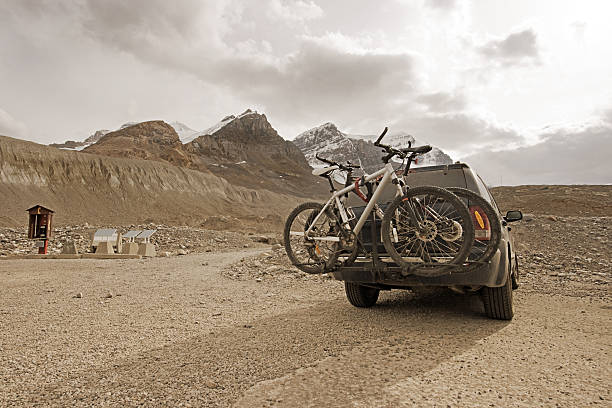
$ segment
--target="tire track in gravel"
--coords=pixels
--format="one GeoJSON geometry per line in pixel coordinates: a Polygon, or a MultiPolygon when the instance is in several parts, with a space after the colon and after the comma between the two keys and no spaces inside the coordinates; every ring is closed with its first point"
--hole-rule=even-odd
{"type": "MultiPolygon", "coordinates": [[[[365,407],[444,406],[560,406],[604,405],[610,401],[611,360],[610,309],[605,301],[516,291],[516,318],[510,323],[485,319],[478,297],[454,295],[440,290],[429,292],[383,292],[378,304],[372,309],[356,309],[343,300],[340,282],[273,279],[261,282],[228,280],[221,275],[220,267],[258,251],[249,251],[178,258],[159,258],[145,262],[87,263],[96,270],[86,271],[80,263],[48,263],[73,268],[31,277],[29,270],[39,264],[6,262],[10,303],[19,301],[21,291],[53,275],[59,294],[37,294],[22,301],[23,315],[39,312],[41,319],[61,326],[70,322],[67,296],[76,289],[62,286],[78,284],[90,277],[97,292],[114,280],[112,270],[122,264],[121,285],[130,284],[133,289],[107,305],[86,297],[94,303],[78,320],[111,318],[120,313],[137,313],[137,322],[158,324],[158,331],[177,335],[170,343],[154,338],[140,345],[137,335],[148,328],[135,328],[120,355],[105,355],[93,364],[58,364],[48,367],[57,377],[23,384],[18,399],[3,400],[25,406],[204,406],[208,407],[313,406],[365,407]],[[161,319],[166,311],[177,311],[179,333],[169,327],[178,323],[161,319]],[[203,301],[209,317],[201,316],[198,305],[203,301]],[[186,325],[196,317],[201,321],[196,327],[186,325]],[[64,303],[48,303],[45,295],[64,303]],[[214,311],[224,312],[222,317],[209,316],[214,311]]],[[[67,337],[91,345],[105,337],[93,333],[83,338],[78,325],[64,337],[51,337],[52,344],[28,356],[33,364],[41,364],[40,356],[68,348],[60,342],[67,337]]],[[[14,322],[6,328],[25,334],[20,314],[10,315],[14,322]]],[[[88,357],[86,349],[73,351],[76,361],[88,357]]],[[[23,338],[38,348],[38,339],[23,338]]],[[[21,337],[12,335],[10,346],[21,337]]]]}
{"type": "MultiPolygon", "coordinates": [[[[492,321],[474,313],[469,298],[451,296],[442,301],[437,297],[402,296],[402,301],[392,301],[370,310],[355,309],[343,301],[324,302],[319,305],[255,321],[245,327],[233,327],[199,336],[126,359],[109,369],[105,368],[81,375],[65,383],[51,387],[31,400],[32,404],[51,400],[61,405],[62,401],[76,401],[78,405],[140,404],[153,405],[175,405],[179,403],[198,406],[228,406],[257,383],[281,377],[316,366],[322,361],[328,364],[357,348],[367,350],[377,362],[376,377],[380,380],[405,378],[390,362],[404,360],[403,372],[425,373],[444,361],[469,349],[482,339],[502,329],[507,323],[492,321]]],[[[353,393],[358,396],[368,394],[368,387],[361,383],[351,384],[342,393],[353,393]]],[[[316,397],[320,392],[317,386],[306,390],[302,397],[306,399],[316,397]]],[[[345,375],[357,375],[361,369],[358,361],[345,375]]],[[[369,369],[372,362],[363,358],[363,369],[369,369]]]]}
{"type": "Polygon", "coordinates": [[[440,315],[407,331],[393,332],[389,338],[380,338],[345,351],[341,355],[323,360],[314,366],[302,368],[281,378],[260,383],[248,390],[234,407],[365,407],[462,406],[468,407],[513,406],[609,406],[612,373],[611,362],[612,337],[608,329],[612,319],[607,306],[600,302],[588,302],[583,299],[530,295],[520,299],[519,312],[511,324],[481,321],[465,316],[440,315]],[[396,341],[397,334],[417,336],[396,341]]]}

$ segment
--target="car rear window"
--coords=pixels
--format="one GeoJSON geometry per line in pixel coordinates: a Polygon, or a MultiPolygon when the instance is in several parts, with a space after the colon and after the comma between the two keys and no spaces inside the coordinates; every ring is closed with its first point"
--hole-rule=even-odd
{"type": "Polygon", "coordinates": [[[437,167],[437,169],[429,171],[423,171],[413,172],[409,173],[405,179],[404,179],[408,185],[413,187],[420,186],[426,186],[431,185],[445,188],[450,187],[457,187],[466,188],[466,180],[463,172],[463,168],[454,168],[446,169],[437,167]]]}

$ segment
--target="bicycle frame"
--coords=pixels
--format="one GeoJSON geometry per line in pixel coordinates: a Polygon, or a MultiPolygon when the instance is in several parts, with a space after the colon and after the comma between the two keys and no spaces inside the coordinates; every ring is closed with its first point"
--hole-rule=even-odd
{"type": "MultiPolygon", "coordinates": [[[[369,182],[377,179],[378,177],[383,176],[378,186],[374,192],[356,225],[352,230],[355,235],[359,234],[383,191],[390,181],[397,180],[396,183],[398,194],[403,194],[402,187],[398,176],[396,175],[391,163],[386,163],[384,167],[378,171],[365,177],[364,182],[369,182]]],[[[346,212],[342,198],[346,194],[354,190],[356,187],[354,184],[334,192],[322,209],[312,222],[307,231],[303,233],[299,232],[292,232],[292,235],[304,235],[310,239],[324,241],[339,241],[340,237],[309,237],[311,230],[323,213],[335,202],[340,214],[344,228],[351,230],[349,223],[349,218],[346,212]]]]}

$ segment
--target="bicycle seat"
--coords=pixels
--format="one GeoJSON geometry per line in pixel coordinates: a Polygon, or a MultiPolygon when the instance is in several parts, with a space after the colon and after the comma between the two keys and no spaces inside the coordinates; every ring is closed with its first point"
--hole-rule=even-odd
{"type": "Polygon", "coordinates": [[[428,152],[432,150],[432,147],[429,145],[423,145],[423,146],[407,148],[401,149],[402,152],[406,153],[413,152],[411,153],[423,154],[428,152]]]}
{"type": "Polygon", "coordinates": [[[338,169],[339,169],[339,167],[335,165],[321,168],[317,168],[312,171],[313,176],[318,176],[325,177],[332,172],[338,169]]]}

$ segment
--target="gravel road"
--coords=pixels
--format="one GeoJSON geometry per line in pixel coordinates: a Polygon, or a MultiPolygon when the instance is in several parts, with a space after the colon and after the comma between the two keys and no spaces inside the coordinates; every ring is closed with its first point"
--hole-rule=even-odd
{"type": "Polygon", "coordinates": [[[476,296],[461,296],[442,291],[396,291],[383,293],[377,307],[367,310],[352,308],[344,298],[342,282],[290,272],[256,278],[232,279],[223,271],[240,264],[243,257],[254,258],[261,250],[247,249],[238,251],[141,260],[8,260],[0,262],[1,297],[0,302],[0,406],[200,406],[223,407],[297,406],[382,407],[415,406],[611,406],[610,304],[604,299],[524,291],[516,291],[516,317],[511,323],[489,320],[483,316],[482,304],[476,296]]]}

